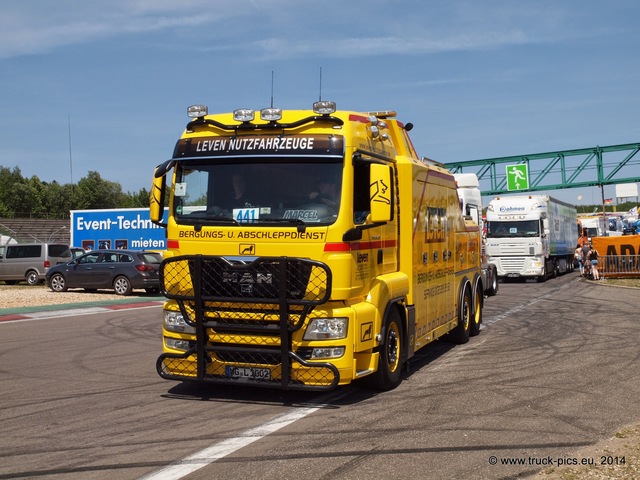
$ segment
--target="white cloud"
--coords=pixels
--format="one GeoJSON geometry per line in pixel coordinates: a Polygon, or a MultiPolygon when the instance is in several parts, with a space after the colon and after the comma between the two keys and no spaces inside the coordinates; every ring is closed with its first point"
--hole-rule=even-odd
{"type": "Polygon", "coordinates": [[[5,0],[0,8],[0,58],[9,58],[24,55],[46,53],[60,47],[128,34],[144,33],[182,27],[195,27],[217,21],[225,16],[229,9],[221,8],[217,10],[205,9],[201,12],[200,7],[205,5],[210,7],[212,2],[203,0],[193,0],[176,2],[167,0],[160,1],[152,0],[108,1],[97,2],[57,1],[54,9],[52,3],[47,1],[26,2],[19,0],[5,0]]]}
{"type": "Polygon", "coordinates": [[[444,7],[421,2],[406,4],[404,9],[372,0],[363,11],[361,2],[340,4],[341,11],[330,10],[331,2],[271,0],[239,3],[231,0],[105,0],[98,2],[57,0],[53,9],[50,0],[4,0],[0,9],[0,58],[46,53],[60,47],[133,34],[169,31],[189,26],[199,40],[192,47],[207,51],[234,49],[263,60],[299,58],[308,55],[339,58],[393,54],[410,55],[498,48],[513,45],[552,41],[562,35],[569,35],[567,27],[557,27],[566,16],[560,7],[555,9],[535,8],[511,10],[507,8],[481,8],[474,2],[454,2],[444,7]],[[232,31],[227,20],[245,17],[259,28],[246,31],[232,31]],[[393,17],[393,21],[383,23],[382,18],[393,17]]]}

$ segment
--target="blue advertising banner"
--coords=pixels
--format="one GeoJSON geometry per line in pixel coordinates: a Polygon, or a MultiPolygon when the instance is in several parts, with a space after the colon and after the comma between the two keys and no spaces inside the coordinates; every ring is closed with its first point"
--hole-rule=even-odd
{"type": "MultiPolygon", "coordinates": [[[[81,247],[86,250],[103,249],[159,250],[166,250],[166,244],[165,229],[151,222],[149,215],[149,209],[142,208],[130,209],[71,210],[71,245],[81,247]]],[[[163,222],[167,221],[167,209],[165,209],[163,222]]]]}

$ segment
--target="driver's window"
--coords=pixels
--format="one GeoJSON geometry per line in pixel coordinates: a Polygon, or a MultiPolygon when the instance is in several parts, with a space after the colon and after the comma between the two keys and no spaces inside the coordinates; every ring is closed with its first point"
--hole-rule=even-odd
{"type": "Polygon", "coordinates": [[[174,189],[174,193],[176,200],[176,212],[179,214],[191,214],[195,212],[204,212],[207,208],[209,192],[209,172],[198,169],[190,169],[182,167],[180,177],[174,189]]]}
{"type": "Polygon", "coordinates": [[[98,253],[91,253],[79,258],[78,263],[81,264],[89,264],[96,263],[100,254],[98,253]]]}
{"type": "Polygon", "coordinates": [[[354,186],[353,190],[354,194],[353,213],[353,220],[355,224],[363,224],[365,221],[367,216],[370,212],[370,163],[366,162],[356,162],[354,165],[354,186]]]}

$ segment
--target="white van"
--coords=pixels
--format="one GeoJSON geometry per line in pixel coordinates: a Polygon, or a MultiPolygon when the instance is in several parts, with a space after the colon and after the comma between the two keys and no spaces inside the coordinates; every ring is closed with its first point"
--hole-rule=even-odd
{"type": "Polygon", "coordinates": [[[16,244],[6,245],[3,253],[0,257],[0,280],[10,285],[15,284],[21,281],[25,281],[30,285],[36,285],[45,279],[45,275],[49,268],[58,264],[67,262],[71,260],[71,253],[68,245],[62,244],[34,243],[32,244],[16,244]]]}

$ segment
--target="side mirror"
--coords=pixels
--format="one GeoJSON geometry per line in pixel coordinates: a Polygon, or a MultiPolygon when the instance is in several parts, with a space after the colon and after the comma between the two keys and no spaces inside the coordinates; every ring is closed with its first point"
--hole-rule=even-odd
{"type": "Polygon", "coordinates": [[[373,163],[370,167],[370,203],[371,211],[370,218],[373,223],[386,222],[390,221],[392,218],[393,194],[391,179],[391,168],[386,165],[373,163]]]}
{"type": "Polygon", "coordinates": [[[158,176],[154,174],[150,196],[150,217],[151,221],[165,228],[166,224],[162,222],[164,211],[164,201],[166,186],[165,176],[163,175],[158,176]]]}

